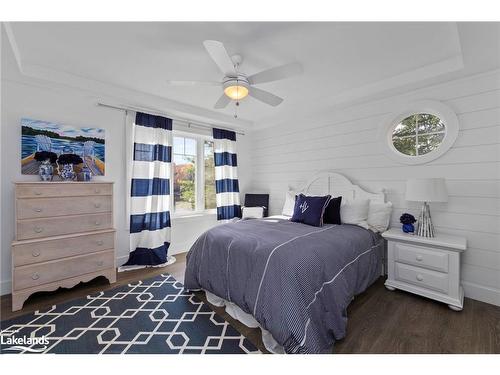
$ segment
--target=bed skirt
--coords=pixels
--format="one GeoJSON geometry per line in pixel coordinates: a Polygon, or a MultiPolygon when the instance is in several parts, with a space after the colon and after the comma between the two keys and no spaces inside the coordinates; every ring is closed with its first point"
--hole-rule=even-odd
{"type": "Polygon", "coordinates": [[[252,328],[260,328],[262,333],[262,341],[266,349],[270,352],[276,354],[283,354],[285,353],[284,349],[274,338],[271,333],[260,326],[260,325],[252,315],[245,312],[235,304],[224,299],[208,291],[204,290],[208,302],[218,307],[225,307],[226,313],[246,326],[252,328]]]}

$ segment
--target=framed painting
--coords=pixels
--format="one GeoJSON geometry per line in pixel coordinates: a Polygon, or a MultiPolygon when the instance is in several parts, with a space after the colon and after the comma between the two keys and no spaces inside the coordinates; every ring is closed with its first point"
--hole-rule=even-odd
{"type": "Polygon", "coordinates": [[[94,176],[101,176],[105,174],[105,130],[101,128],[89,127],[78,127],[50,122],[30,119],[22,117],[21,122],[22,129],[21,154],[21,160],[22,174],[38,174],[39,162],[35,160],[34,156],[37,151],[48,151],[56,153],[58,156],[62,154],[75,154],[81,157],[84,163],[92,172],[94,176]]]}

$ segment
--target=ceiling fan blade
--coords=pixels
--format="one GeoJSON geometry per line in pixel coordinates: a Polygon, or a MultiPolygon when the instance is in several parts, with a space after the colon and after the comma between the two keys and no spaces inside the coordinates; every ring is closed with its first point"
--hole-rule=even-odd
{"type": "Polygon", "coordinates": [[[214,107],[216,109],[220,109],[224,108],[230,103],[231,99],[223,93],[222,95],[215,104],[214,107]]]}
{"type": "Polygon", "coordinates": [[[235,67],[222,42],[211,40],[205,40],[203,43],[207,51],[216,64],[219,68],[226,76],[231,75],[236,75],[235,67]]]}
{"type": "Polygon", "coordinates": [[[269,82],[284,79],[293,76],[301,74],[303,71],[302,65],[296,62],[294,62],[262,71],[248,77],[249,84],[255,84],[269,82]]]}
{"type": "Polygon", "coordinates": [[[280,104],[283,100],[284,99],[273,94],[263,90],[254,87],[250,87],[249,90],[249,95],[260,101],[261,101],[272,106],[276,106],[280,104]]]}
{"type": "Polygon", "coordinates": [[[172,80],[168,80],[165,82],[169,85],[174,86],[199,86],[197,85],[204,86],[220,86],[221,84],[220,82],[210,81],[186,81],[172,80]]]}

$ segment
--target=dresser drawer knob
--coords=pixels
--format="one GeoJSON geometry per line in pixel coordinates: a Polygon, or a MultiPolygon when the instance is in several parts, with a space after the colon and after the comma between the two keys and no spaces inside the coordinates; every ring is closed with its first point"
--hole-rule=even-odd
{"type": "Polygon", "coordinates": [[[421,274],[418,274],[416,277],[417,280],[419,281],[423,281],[424,278],[423,277],[421,274]]]}
{"type": "Polygon", "coordinates": [[[101,193],[100,192],[100,189],[96,188],[95,190],[94,188],[94,192],[97,194],[101,193]]]}
{"type": "Polygon", "coordinates": [[[423,259],[422,255],[417,255],[416,258],[417,261],[422,261],[423,259]]]}
{"type": "Polygon", "coordinates": [[[32,253],[32,255],[33,257],[37,257],[41,255],[40,251],[34,250],[32,253]]]}
{"type": "Polygon", "coordinates": [[[40,233],[43,232],[43,228],[39,227],[35,227],[34,230],[36,233],[40,233]]]}
{"type": "Polygon", "coordinates": [[[42,195],[42,192],[40,191],[34,191],[34,194],[38,196],[42,195]]]}
{"type": "Polygon", "coordinates": [[[102,246],[104,243],[104,241],[102,240],[98,240],[97,243],[98,246],[102,246]]]}
{"type": "Polygon", "coordinates": [[[42,208],[35,208],[34,211],[37,212],[42,212],[43,211],[42,208]]]}
{"type": "Polygon", "coordinates": [[[101,225],[101,221],[97,220],[96,222],[95,220],[95,225],[97,226],[101,225]]]}
{"type": "Polygon", "coordinates": [[[99,266],[103,266],[104,262],[105,261],[98,261],[97,264],[99,266]]]}
{"type": "Polygon", "coordinates": [[[94,203],[94,207],[96,208],[100,208],[101,206],[101,204],[99,203],[94,203]]]}
{"type": "Polygon", "coordinates": [[[40,277],[41,276],[37,273],[35,273],[30,277],[34,280],[38,280],[40,277]]]}

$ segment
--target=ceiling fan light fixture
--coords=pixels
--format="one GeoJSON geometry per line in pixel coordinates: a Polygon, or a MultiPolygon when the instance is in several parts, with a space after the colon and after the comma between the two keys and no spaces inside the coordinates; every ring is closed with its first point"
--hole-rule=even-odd
{"type": "Polygon", "coordinates": [[[228,97],[233,100],[240,100],[248,96],[249,92],[249,86],[245,79],[231,78],[224,82],[223,86],[224,90],[224,94],[228,97]]]}
{"type": "Polygon", "coordinates": [[[240,85],[230,85],[232,86],[227,86],[224,90],[225,95],[229,97],[230,99],[235,100],[240,100],[244,98],[248,95],[249,91],[247,87],[240,85]]]}

